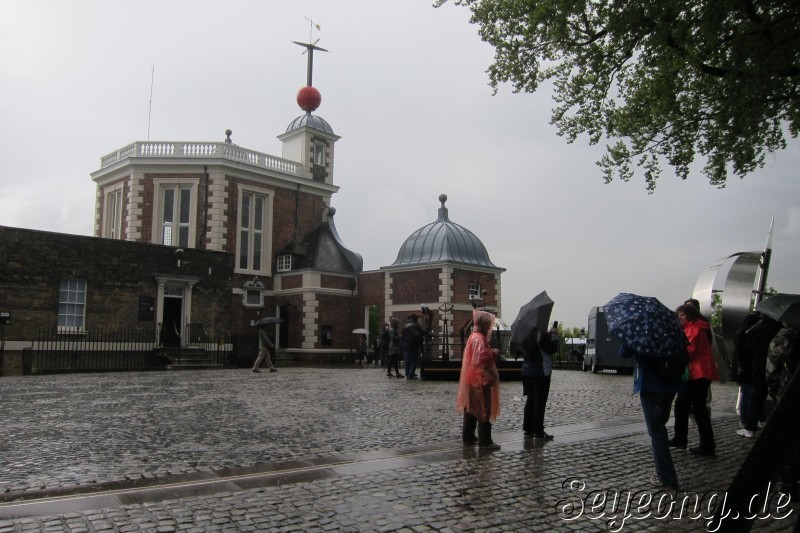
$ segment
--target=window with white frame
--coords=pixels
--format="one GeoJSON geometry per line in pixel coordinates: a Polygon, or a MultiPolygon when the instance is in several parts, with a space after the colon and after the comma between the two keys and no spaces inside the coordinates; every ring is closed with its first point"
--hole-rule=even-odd
{"type": "Polygon", "coordinates": [[[471,299],[476,299],[481,297],[481,291],[480,284],[475,282],[470,282],[468,285],[468,297],[471,301],[471,299]]]}
{"type": "Polygon", "coordinates": [[[263,307],[263,291],[259,289],[245,289],[243,296],[243,305],[246,307],[263,307]]]}
{"type": "Polygon", "coordinates": [[[161,242],[165,245],[189,247],[190,214],[191,202],[191,187],[175,186],[173,187],[163,187],[162,192],[161,242]]]}
{"type": "Polygon", "coordinates": [[[86,281],[75,279],[65,279],[60,281],[59,296],[58,325],[58,330],[64,332],[72,331],[77,332],[83,331],[85,323],[86,281]]]}
{"type": "Polygon", "coordinates": [[[282,255],[278,256],[277,261],[277,272],[286,272],[291,271],[292,267],[292,256],[287,254],[288,255],[282,255]]]}
{"type": "Polygon", "coordinates": [[[107,192],[105,196],[104,209],[104,220],[102,237],[116,239],[122,239],[122,221],[122,187],[115,187],[107,192]]]}
{"type": "Polygon", "coordinates": [[[195,234],[197,211],[196,204],[198,180],[194,179],[154,179],[154,205],[153,242],[164,245],[191,248],[195,247],[195,234]]]}
{"type": "Polygon", "coordinates": [[[325,143],[319,141],[315,141],[313,149],[313,164],[320,166],[325,166],[325,143]]]}
{"type": "Polygon", "coordinates": [[[237,251],[236,265],[239,272],[268,273],[270,269],[270,259],[268,255],[270,238],[268,228],[269,213],[271,202],[271,197],[262,191],[241,189],[239,195],[239,205],[237,251]]]}

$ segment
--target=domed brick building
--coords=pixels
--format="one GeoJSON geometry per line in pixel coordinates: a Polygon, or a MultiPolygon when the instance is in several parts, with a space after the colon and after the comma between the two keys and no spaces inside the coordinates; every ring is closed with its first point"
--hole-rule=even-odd
{"type": "MultiPolygon", "coordinates": [[[[440,335],[447,335],[455,340],[471,320],[473,307],[480,306],[498,312],[501,305],[501,274],[506,270],[492,263],[486,248],[478,237],[468,229],[450,220],[446,205],[447,195],[441,194],[437,219],[413,232],[400,247],[396,260],[391,265],[383,267],[377,272],[366,272],[361,275],[359,285],[363,288],[362,305],[379,304],[387,321],[395,316],[403,322],[410,314],[425,315],[421,325],[440,335]],[[425,307],[430,313],[421,313],[425,307]]],[[[448,346],[440,341],[438,349],[445,353],[448,346]]]]}

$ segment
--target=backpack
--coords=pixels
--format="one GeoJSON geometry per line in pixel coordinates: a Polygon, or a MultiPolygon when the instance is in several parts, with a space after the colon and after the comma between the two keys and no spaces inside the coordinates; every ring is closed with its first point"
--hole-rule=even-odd
{"type": "Polygon", "coordinates": [[[654,358],[650,359],[652,369],[662,382],[669,385],[677,385],[681,380],[685,380],[689,377],[685,375],[687,370],[688,360],[688,354],[685,350],[679,356],[654,358]]]}

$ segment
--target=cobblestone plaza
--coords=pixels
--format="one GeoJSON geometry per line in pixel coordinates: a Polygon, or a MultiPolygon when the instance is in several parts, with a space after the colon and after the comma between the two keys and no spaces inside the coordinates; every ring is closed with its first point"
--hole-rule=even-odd
{"type": "MultiPolygon", "coordinates": [[[[502,382],[500,414],[493,433],[502,450],[490,453],[460,444],[460,416],[454,409],[456,382],[391,380],[376,368],[285,367],[275,374],[239,370],[56,375],[0,378],[0,533],[27,531],[456,531],[686,530],[714,529],[698,513],[678,519],[652,513],[646,517],[605,506],[603,513],[586,505],[588,493],[627,494],[651,490],[652,456],[637,396],[631,396],[632,377],[555,370],[545,422],[554,442],[524,441],[521,428],[523,400],[520,382],[502,382]]],[[[735,384],[713,384],[712,414],[717,441],[717,457],[696,457],[682,450],[672,452],[684,496],[724,492],[753,442],[736,435],[735,384]]],[[[791,531],[797,515],[793,503],[784,510],[754,522],[755,531],[791,531]]],[[[690,429],[690,446],[698,436],[690,429]]]]}

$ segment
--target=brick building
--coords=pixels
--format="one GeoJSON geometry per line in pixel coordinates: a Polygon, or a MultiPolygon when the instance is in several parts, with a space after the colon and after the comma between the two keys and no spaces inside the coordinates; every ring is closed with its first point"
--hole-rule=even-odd
{"type": "Polygon", "coordinates": [[[94,237],[82,237],[1,227],[0,266],[0,311],[14,312],[16,326],[4,330],[6,341],[21,345],[30,341],[35,327],[78,325],[83,328],[144,322],[131,314],[147,301],[153,309],[146,322],[159,344],[168,330],[170,342],[185,347],[192,324],[237,338],[256,337],[252,323],[265,316],[279,316],[283,321],[274,329],[279,356],[296,360],[325,361],[347,359],[354,347],[353,329],[370,325],[370,315],[387,321],[394,316],[402,318],[426,305],[434,311],[426,325],[438,332],[468,322],[474,297],[499,309],[501,268],[492,264],[482,243],[469,230],[450,221],[442,194],[438,220],[413,233],[402,246],[394,264],[364,273],[362,257],[345,246],[335,227],[331,197],[339,190],[334,180],[334,150],[339,137],[322,117],[313,114],[320,102],[319,92],[309,84],[296,97],[303,112],[277,137],[283,144],[280,158],[236,145],[229,129],[223,142],[134,142],[102,157],[99,169],[90,175],[96,185],[94,237]],[[58,301],[59,287],[65,281],[85,298],[85,305],[70,316],[62,312],[68,302],[58,301]],[[38,297],[25,300],[30,292],[38,297]]]}
{"type": "Polygon", "coordinates": [[[478,304],[488,309],[498,311],[501,305],[501,274],[506,270],[493,264],[484,245],[470,230],[450,220],[446,204],[447,196],[443,194],[439,196],[440,205],[437,219],[413,232],[400,247],[395,262],[376,271],[363,273],[359,282],[364,297],[363,304],[378,303],[386,320],[396,316],[403,322],[411,313],[423,316],[423,325],[439,335],[447,334],[457,340],[470,322],[474,305],[478,304]],[[426,307],[430,313],[420,313],[426,307]]]}

